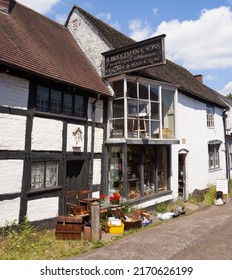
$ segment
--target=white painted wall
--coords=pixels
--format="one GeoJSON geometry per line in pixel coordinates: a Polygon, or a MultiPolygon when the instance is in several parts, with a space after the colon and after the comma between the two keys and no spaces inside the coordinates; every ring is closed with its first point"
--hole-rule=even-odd
{"type": "Polygon", "coordinates": [[[93,184],[100,184],[101,182],[101,168],[102,166],[101,159],[94,159],[93,162],[93,184]]]}
{"type": "Polygon", "coordinates": [[[103,123],[103,101],[101,100],[95,100],[97,99],[89,97],[88,112],[88,120],[97,122],[98,123],[103,123]],[[93,115],[93,104],[95,101],[95,110],[93,115]]]}
{"type": "Polygon", "coordinates": [[[26,121],[26,117],[7,114],[1,114],[0,112],[0,130],[1,134],[0,141],[0,150],[24,150],[25,148],[25,139],[26,121]]]}
{"type": "Polygon", "coordinates": [[[180,141],[180,145],[173,145],[172,155],[173,165],[172,175],[173,173],[172,184],[173,190],[178,191],[175,187],[176,183],[178,186],[178,150],[185,149],[189,151],[187,155],[187,185],[188,193],[192,193],[194,189],[202,189],[206,188],[208,184],[216,183],[216,179],[222,178],[226,178],[226,176],[224,134],[223,122],[222,117],[223,110],[219,108],[215,107],[215,128],[211,129],[207,128],[206,117],[206,104],[181,94],[178,97],[177,120],[177,137],[180,141]],[[208,166],[208,142],[215,139],[223,141],[220,147],[220,169],[213,171],[209,171],[208,166]]]}
{"type": "Polygon", "coordinates": [[[101,74],[101,65],[102,57],[101,53],[109,50],[109,49],[108,45],[104,42],[95,29],[83,19],[82,15],[79,14],[78,10],[74,10],[69,20],[69,22],[67,26],[74,38],[85,54],[92,63],[99,74],[101,74]],[[85,34],[85,36],[82,35],[85,34]]]}
{"type": "Polygon", "coordinates": [[[55,151],[61,151],[62,149],[62,139],[63,123],[60,121],[42,118],[35,117],[33,121],[32,138],[32,150],[36,150],[55,151]]]}
{"type": "Polygon", "coordinates": [[[94,145],[94,153],[102,153],[102,148],[104,137],[104,130],[101,128],[97,128],[96,126],[95,130],[94,145]]]}
{"type": "Polygon", "coordinates": [[[27,109],[29,90],[29,81],[24,79],[19,78],[9,75],[5,73],[0,73],[0,105],[3,106],[10,107],[14,108],[27,109]]]}
{"type": "Polygon", "coordinates": [[[29,221],[35,221],[47,219],[56,217],[58,214],[58,202],[59,198],[57,197],[54,197],[50,198],[43,198],[35,200],[28,201],[27,218],[28,216],[29,221]]]}
{"type": "Polygon", "coordinates": [[[20,198],[16,198],[16,199],[0,201],[0,227],[7,226],[5,225],[10,225],[13,223],[18,223],[19,221],[20,200],[20,198]]]}
{"type": "Polygon", "coordinates": [[[21,191],[22,184],[23,170],[23,160],[0,160],[0,179],[1,177],[0,184],[0,194],[20,193],[21,191]]]}
{"type": "Polygon", "coordinates": [[[68,124],[67,131],[67,151],[71,152],[75,151],[84,152],[84,147],[85,131],[85,127],[81,125],[68,124]],[[77,138],[72,134],[78,129],[80,129],[82,133],[81,132],[81,136],[79,139],[75,139],[77,138]]]}

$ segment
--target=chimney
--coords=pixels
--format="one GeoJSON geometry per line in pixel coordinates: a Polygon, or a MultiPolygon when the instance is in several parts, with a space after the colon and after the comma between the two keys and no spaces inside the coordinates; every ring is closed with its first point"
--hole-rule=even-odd
{"type": "Polygon", "coordinates": [[[203,75],[201,74],[197,74],[199,75],[194,75],[195,78],[202,83],[203,83],[203,75]]]}
{"type": "Polygon", "coordinates": [[[8,14],[10,10],[10,4],[11,0],[0,0],[0,12],[2,12],[8,14]]]}

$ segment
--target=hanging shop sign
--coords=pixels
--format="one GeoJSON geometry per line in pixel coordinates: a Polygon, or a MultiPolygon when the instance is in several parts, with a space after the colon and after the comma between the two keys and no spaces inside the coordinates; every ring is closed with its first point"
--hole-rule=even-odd
{"type": "Polygon", "coordinates": [[[102,71],[103,77],[107,77],[125,73],[135,71],[146,68],[166,63],[164,47],[164,39],[166,35],[162,34],[162,35],[158,36],[142,41],[132,44],[122,48],[117,49],[102,53],[103,57],[103,66],[102,71]]]}

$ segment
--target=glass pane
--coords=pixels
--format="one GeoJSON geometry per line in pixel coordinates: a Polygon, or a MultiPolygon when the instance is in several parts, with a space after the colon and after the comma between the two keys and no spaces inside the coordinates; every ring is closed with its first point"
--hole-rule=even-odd
{"type": "Polygon", "coordinates": [[[128,145],[127,157],[128,161],[127,170],[127,174],[128,194],[128,198],[131,199],[141,196],[139,180],[140,178],[140,151],[139,146],[131,145],[129,147],[128,145]]]}
{"type": "Polygon", "coordinates": [[[165,147],[163,146],[158,149],[158,184],[158,192],[161,191],[167,190],[167,170],[168,166],[167,161],[167,147],[165,147]]]}
{"type": "Polygon", "coordinates": [[[120,138],[124,137],[124,119],[112,119],[111,122],[111,128],[112,126],[111,133],[111,137],[114,138],[120,138]]]}
{"type": "Polygon", "coordinates": [[[174,138],[175,133],[174,128],[174,92],[172,91],[166,90],[162,90],[162,109],[163,127],[163,138],[174,138]]]}
{"type": "Polygon", "coordinates": [[[58,185],[58,164],[53,162],[47,162],[46,165],[46,188],[50,188],[54,187],[58,185]]]}
{"type": "Polygon", "coordinates": [[[108,172],[109,188],[110,190],[122,192],[122,178],[123,174],[122,157],[122,152],[121,147],[110,147],[109,150],[109,174],[108,172]]]}
{"type": "Polygon", "coordinates": [[[151,85],[150,88],[150,99],[153,101],[159,101],[159,90],[158,86],[151,85]]]}
{"type": "Polygon", "coordinates": [[[115,95],[113,96],[118,97],[124,97],[124,81],[122,80],[118,81],[116,81],[112,83],[112,85],[115,95]]]}
{"type": "Polygon", "coordinates": [[[64,93],[64,100],[63,109],[63,113],[66,115],[71,115],[73,114],[72,109],[73,100],[72,99],[72,95],[67,93],[64,93]]]}
{"type": "Polygon", "coordinates": [[[127,86],[127,96],[133,98],[137,98],[137,83],[133,83],[128,81],[127,86]]]}
{"type": "Polygon", "coordinates": [[[140,84],[139,85],[139,99],[147,99],[148,101],[148,85],[140,84]]]}
{"type": "Polygon", "coordinates": [[[75,103],[74,114],[76,117],[80,117],[83,118],[84,116],[84,98],[81,96],[76,95],[75,98],[75,103]]]}
{"type": "Polygon", "coordinates": [[[146,146],[145,149],[144,168],[144,194],[147,195],[154,193],[155,189],[156,179],[155,173],[156,174],[155,170],[156,170],[155,164],[156,160],[156,155],[154,147],[148,146],[146,146]]]}
{"type": "Polygon", "coordinates": [[[31,189],[37,189],[44,188],[44,163],[43,163],[35,162],[37,163],[32,163],[31,178],[31,189]]]}
{"type": "Polygon", "coordinates": [[[44,112],[48,112],[49,110],[49,89],[45,87],[39,86],[37,86],[37,91],[36,102],[36,106],[37,110],[44,112]]]}
{"type": "Polygon", "coordinates": [[[151,102],[151,119],[158,120],[159,120],[159,103],[153,102],[151,102]]]}
{"type": "Polygon", "coordinates": [[[113,118],[123,118],[124,116],[124,99],[117,99],[113,101],[113,118]]]}
{"type": "Polygon", "coordinates": [[[51,91],[51,95],[50,112],[52,113],[59,114],[61,113],[62,103],[62,98],[61,91],[56,90],[52,89],[51,91]]]}
{"type": "Polygon", "coordinates": [[[138,138],[138,119],[136,118],[129,118],[127,119],[128,133],[128,138],[138,138]]]}
{"type": "Polygon", "coordinates": [[[160,122],[158,121],[151,121],[151,138],[160,138],[160,128],[159,130],[160,122]]]}

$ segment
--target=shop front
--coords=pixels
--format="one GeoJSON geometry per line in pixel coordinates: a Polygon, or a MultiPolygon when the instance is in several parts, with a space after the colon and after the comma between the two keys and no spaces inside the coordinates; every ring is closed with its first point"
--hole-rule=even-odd
{"type": "Polygon", "coordinates": [[[140,78],[126,75],[122,75],[115,78],[111,79],[110,83],[114,91],[114,98],[109,102],[108,135],[106,145],[106,156],[107,160],[106,169],[106,181],[108,189],[108,193],[118,192],[124,197],[131,199],[153,195],[170,191],[171,157],[171,145],[179,142],[175,137],[175,130],[176,89],[173,85],[158,83],[150,79],[140,78]]]}

